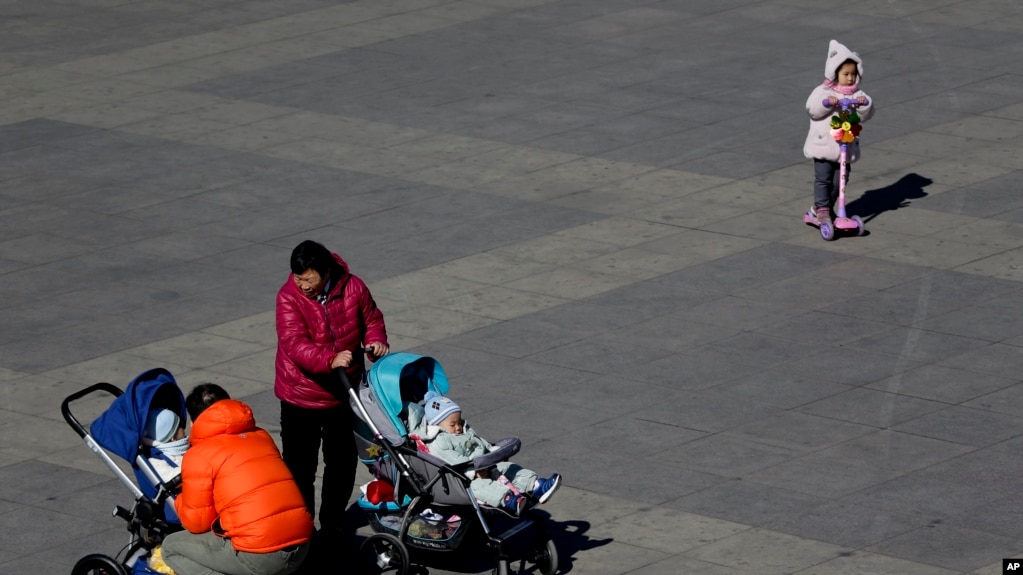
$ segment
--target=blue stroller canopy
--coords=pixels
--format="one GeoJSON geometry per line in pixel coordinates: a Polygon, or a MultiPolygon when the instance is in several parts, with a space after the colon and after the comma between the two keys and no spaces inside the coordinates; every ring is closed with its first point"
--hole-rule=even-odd
{"type": "Polygon", "coordinates": [[[117,397],[108,409],[91,424],[90,433],[96,442],[103,447],[136,467],[136,460],[146,427],[147,418],[155,400],[159,396],[158,406],[174,410],[182,422],[187,420],[184,397],[171,373],[163,368],[154,368],[139,375],[127,386],[123,394],[117,397]]]}
{"type": "Polygon", "coordinates": [[[407,353],[395,353],[385,356],[373,364],[366,377],[369,395],[360,392],[360,400],[369,417],[382,434],[394,445],[400,445],[407,433],[405,426],[400,417],[406,402],[419,402],[429,390],[441,394],[446,394],[449,389],[447,377],[441,365],[434,358],[407,353]]]}

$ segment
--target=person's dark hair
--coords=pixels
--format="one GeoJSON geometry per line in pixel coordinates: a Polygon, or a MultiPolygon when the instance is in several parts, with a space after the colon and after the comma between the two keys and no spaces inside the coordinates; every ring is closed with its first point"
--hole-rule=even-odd
{"type": "Polygon", "coordinates": [[[330,251],[321,244],[311,240],[305,240],[295,247],[291,255],[290,264],[292,273],[301,274],[309,269],[313,269],[323,277],[334,274],[339,266],[330,251]]]}
{"type": "Polygon", "coordinates": [[[187,411],[194,424],[197,417],[210,406],[218,401],[226,399],[230,399],[228,392],[218,385],[211,383],[201,383],[193,388],[186,398],[185,402],[187,411]]]}

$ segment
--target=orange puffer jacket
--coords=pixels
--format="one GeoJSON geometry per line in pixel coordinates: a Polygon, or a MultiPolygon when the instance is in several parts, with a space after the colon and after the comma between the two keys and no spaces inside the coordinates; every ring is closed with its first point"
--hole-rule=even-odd
{"type": "Polygon", "coordinates": [[[204,533],[212,530],[230,539],[236,550],[254,553],[267,553],[306,542],[310,539],[313,523],[298,487],[270,435],[256,426],[252,411],[246,404],[236,400],[220,400],[197,416],[191,431],[191,447],[185,454],[181,465],[182,489],[175,502],[176,510],[183,526],[191,533],[204,533]]]}

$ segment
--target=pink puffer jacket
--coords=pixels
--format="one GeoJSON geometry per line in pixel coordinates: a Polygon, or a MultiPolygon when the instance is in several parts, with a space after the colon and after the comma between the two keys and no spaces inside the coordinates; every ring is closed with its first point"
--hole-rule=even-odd
{"type": "Polygon", "coordinates": [[[354,351],[357,347],[377,342],[387,344],[383,315],[377,307],[365,283],[350,273],[347,265],[338,254],[332,254],[343,270],[342,276],[332,287],[325,304],[305,296],[295,284],[291,273],[276,296],[276,324],[278,343],[275,366],[275,395],[281,400],[303,408],[322,409],[336,406],[341,403],[327,388],[336,390],[343,395],[340,383],[333,374],[329,364],[339,351],[353,350],[353,363],[346,371],[353,384],[357,384],[365,370],[364,355],[354,351]]]}

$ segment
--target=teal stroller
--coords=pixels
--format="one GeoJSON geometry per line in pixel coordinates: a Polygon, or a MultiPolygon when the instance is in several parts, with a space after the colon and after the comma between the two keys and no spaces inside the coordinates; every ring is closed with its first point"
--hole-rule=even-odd
{"type": "Polygon", "coordinates": [[[356,416],[355,437],[360,459],[375,478],[365,489],[357,502],[375,533],[361,547],[363,567],[370,573],[393,571],[398,575],[407,575],[410,567],[410,551],[450,552],[473,543],[472,548],[487,548],[496,559],[495,575],[508,575],[511,561],[535,563],[536,571],[545,575],[554,575],[558,569],[557,550],[546,529],[544,516],[534,511],[535,499],[517,517],[501,509],[481,505],[473,495],[468,473],[489,468],[517,453],[520,447],[519,439],[499,440],[494,451],[467,463],[453,466],[423,450],[407,429],[409,409],[417,409],[428,391],[446,395],[449,384],[442,366],[432,358],[405,353],[386,355],[375,363],[358,389],[354,389],[341,369],[339,373],[356,416]]]}

